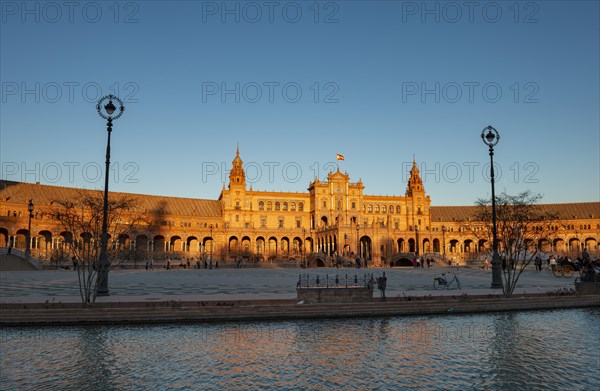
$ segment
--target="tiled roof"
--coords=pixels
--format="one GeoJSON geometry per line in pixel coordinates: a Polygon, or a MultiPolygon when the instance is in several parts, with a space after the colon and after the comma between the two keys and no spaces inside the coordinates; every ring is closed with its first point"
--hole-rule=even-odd
{"type": "Polygon", "coordinates": [[[474,215],[476,212],[476,206],[430,206],[431,219],[432,223],[439,222],[465,221],[472,220],[474,215]]]}
{"type": "MultiPolygon", "coordinates": [[[[219,218],[222,216],[221,203],[217,200],[211,200],[187,198],[159,196],[111,192],[110,195],[131,197],[137,200],[137,209],[144,212],[188,216],[213,217],[219,218]]],[[[52,201],[68,199],[77,197],[82,192],[98,192],[98,190],[89,190],[37,184],[0,180],[0,201],[20,203],[27,203],[30,198],[37,205],[49,205],[52,201]]]]}
{"type": "MultiPolygon", "coordinates": [[[[138,200],[138,208],[144,212],[188,216],[211,217],[218,218],[222,217],[221,203],[217,200],[211,200],[135,194],[111,192],[111,194],[133,197],[138,200]]],[[[5,201],[19,203],[26,203],[29,199],[33,199],[36,205],[49,205],[52,201],[76,197],[81,192],[97,192],[97,190],[88,190],[55,186],[0,180],[0,201],[5,201]]],[[[557,214],[560,219],[600,219],[600,202],[583,202],[581,203],[547,204],[540,204],[548,211],[557,214]]],[[[468,221],[473,219],[477,206],[431,206],[431,218],[433,223],[438,222],[468,221]]]]}
{"type": "MultiPolygon", "coordinates": [[[[539,204],[547,212],[557,214],[559,219],[596,219],[600,218],[600,202],[584,202],[580,203],[546,204],[539,204]]],[[[431,222],[441,222],[466,221],[473,220],[477,207],[475,206],[431,206],[431,222]]]]}

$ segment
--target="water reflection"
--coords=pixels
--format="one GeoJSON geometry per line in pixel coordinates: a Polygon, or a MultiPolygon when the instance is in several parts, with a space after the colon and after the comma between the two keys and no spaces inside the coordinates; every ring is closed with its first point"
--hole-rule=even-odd
{"type": "Polygon", "coordinates": [[[507,313],[466,316],[382,318],[280,322],[260,322],[159,326],[42,328],[32,329],[2,329],[0,348],[0,388],[5,389],[167,389],[223,389],[234,390],[266,388],[289,389],[526,389],[593,389],[600,381],[600,309],[507,313]]]}

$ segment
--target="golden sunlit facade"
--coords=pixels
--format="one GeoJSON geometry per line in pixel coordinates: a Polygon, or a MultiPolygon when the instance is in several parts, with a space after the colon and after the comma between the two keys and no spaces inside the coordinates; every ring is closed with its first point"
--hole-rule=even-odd
{"type": "MultiPolygon", "coordinates": [[[[324,181],[317,179],[310,183],[306,193],[259,191],[248,188],[242,160],[238,149],[229,176],[229,183],[223,188],[218,200],[136,195],[137,205],[135,212],[143,214],[147,222],[135,235],[116,238],[112,244],[122,246],[140,254],[141,258],[166,259],[205,259],[209,257],[223,261],[242,261],[299,263],[305,260],[309,266],[323,266],[331,264],[333,257],[352,262],[357,254],[370,265],[403,265],[418,254],[441,262],[453,261],[463,263],[476,258],[490,243],[474,236],[472,231],[464,228],[465,222],[469,222],[475,210],[473,206],[431,206],[430,196],[426,194],[417,166],[414,161],[404,196],[381,196],[365,194],[362,179],[352,183],[349,175],[338,170],[330,173],[324,181]]],[[[25,248],[29,215],[27,207],[30,198],[35,204],[31,228],[31,254],[45,261],[67,259],[64,243],[69,238],[83,237],[84,233],[66,231],[50,217],[54,201],[70,197],[83,190],[37,184],[2,181],[0,189],[0,247],[25,248]]],[[[537,244],[544,251],[576,255],[584,249],[597,254],[600,237],[600,202],[547,204],[543,207],[558,214],[560,219],[555,228],[552,239],[537,244]]]]}

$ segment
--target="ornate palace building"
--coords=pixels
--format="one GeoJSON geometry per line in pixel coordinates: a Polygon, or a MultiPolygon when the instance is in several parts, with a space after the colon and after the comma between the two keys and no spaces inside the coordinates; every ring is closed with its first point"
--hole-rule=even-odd
{"type": "MultiPolygon", "coordinates": [[[[232,164],[228,186],[223,188],[218,200],[138,195],[128,195],[136,200],[135,213],[144,215],[146,223],[135,234],[112,238],[112,245],[126,248],[142,257],[161,259],[168,256],[172,259],[205,257],[209,254],[216,259],[228,261],[239,258],[261,261],[308,259],[313,266],[323,266],[327,261],[327,255],[337,254],[350,260],[357,253],[372,265],[399,265],[413,254],[425,254],[429,257],[464,262],[475,257],[490,243],[474,236],[472,230],[463,229],[465,222],[472,221],[475,206],[432,206],[430,196],[426,194],[417,166],[414,161],[404,196],[382,196],[365,194],[362,180],[352,182],[348,174],[338,171],[329,173],[325,181],[317,179],[310,183],[306,193],[256,191],[247,186],[243,163],[238,150],[232,164]]],[[[32,255],[44,260],[68,258],[64,251],[64,241],[87,237],[84,232],[68,232],[51,216],[56,200],[73,199],[86,190],[36,184],[0,181],[0,246],[25,249],[28,236],[29,217],[28,204],[31,199],[35,206],[32,213],[30,246],[32,255]]],[[[537,244],[545,251],[574,254],[586,249],[593,253],[599,253],[600,229],[600,202],[543,205],[547,210],[557,213],[560,219],[554,230],[553,238],[537,244]]],[[[113,198],[123,193],[110,193],[113,198]]]]}

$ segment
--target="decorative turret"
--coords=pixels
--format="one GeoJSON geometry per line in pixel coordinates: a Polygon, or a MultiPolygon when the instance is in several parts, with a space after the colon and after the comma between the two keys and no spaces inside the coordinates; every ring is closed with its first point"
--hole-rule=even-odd
{"type": "Polygon", "coordinates": [[[424,194],[425,192],[418,168],[415,160],[413,157],[413,165],[410,172],[410,178],[409,178],[406,192],[406,196],[413,196],[413,193],[424,194]]]}
{"type": "Polygon", "coordinates": [[[230,177],[229,188],[230,190],[234,188],[242,189],[246,189],[245,174],[243,167],[243,162],[240,157],[239,152],[239,146],[236,149],[236,155],[232,163],[232,168],[230,172],[229,179],[230,177]]]}

